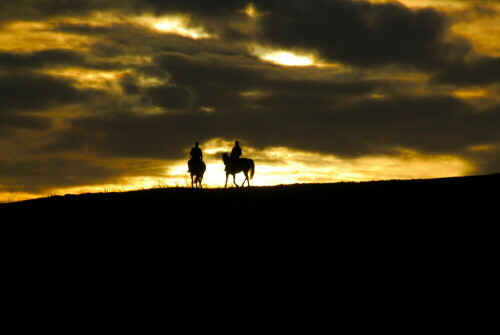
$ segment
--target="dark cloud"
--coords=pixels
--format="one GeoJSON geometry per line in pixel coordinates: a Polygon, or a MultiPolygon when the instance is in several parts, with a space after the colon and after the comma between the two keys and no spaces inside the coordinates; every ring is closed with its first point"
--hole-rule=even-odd
{"type": "Polygon", "coordinates": [[[109,0],[105,1],[95,0],[17,0],[15,1],[3,1],[0,5],[0,21],[7,22],[17,20],[41,20],[56,16],[74,15],[79,15],[88,14],[94,11],[120,9],[125,10],[130,7],[126,5],[131,1],[125,0],[109,0]]]}
{"type": "MultiPolygon", "coordinates": [[[[260,66],[253,60],[210,54],[204,54],[196,56],[189,56],[176,53],[163,54],[157,58],[157,63],[160,68],[168,72],[171,76],[173,82],[179,85],[193,87],[196,100],[203,106],[216,106],[221,113],[237,106],[241,103],[242,99],[239,93],[255,88],[260,81],[262,83],[264,72],[255,67],[260,66]]],[[[232,112],[237,113],[237,110],[232,109],[232,112]]]]}
{"type": "Polygon", "coordinates": [[[0,184],[12,191],[43,192],[47,190],[59,187],[65,187],[83,185],[89,185],[101,183],[109,178],[116,176],[116,171],[94,164],[90,161],[59,158],[51,158],[49,159],[37,159],[13,162],[0,160],[0,184]]]}
{"type": "Polygon", "coordinates": [[[473,144],[488,143],[499,139],[494,125],[500,123],[500,113],[492,112],[479,114],[469,105],[458,99],[445,96],[432,96],[424,97],[419,96],[415,97],[400,97],[391,99],[373,100],[367,100],[348,108],[343,109],[336,122],[340,127],[332,127],[333,132],[337,129],[343,133],[346,139],[355,134],[357,141],[361,140],[368,146],[374,148],[384,148],[397,146],[415,149],[419,151],[430,153],[453,153],[457,154],[466,147],[473,144]]]}
{"type": "Polygon", "coordinates": [[[139,84],[137,80],[134,75],[128,74],[124,74],[126,75],[121,76],[119,80],[119,83],[124,93],[128,95],[139,94],[140,92],[139,84]]]}
{"type": "Polygon", "coordinates": [[[110,60],[103,58],[99,58],[98,55],[65,49],[46,49],[44,50],[29,52],[0,52],[0,69],[6,72],[17,73],[22,70],[24,75],[31,70],[33,74],[37,73],[32,71],[49,69],[66,68],[70,67],[84,69],[105,70],[103,71],[116,70],[120,70],[129,68],[129,64],[116,59],[110,60]]]}
{"type": "Polygon", "coordinates": [[[179,0],[165,1],[161,0],[145,0],[141,2],[150,6],[157,15],[168,13],[180,13],[193,14],[201,16],[213,16],[218,17],[228,15],[235,15],[236,12],[245,8],[250,2],[246,0],[215,0],[209,2],[205,1],[187,0],[188,1],[179,0]]]}
{"type": "Polygon", "coordinates": [[[9,130],[17,130],[21,129],[34,130],[46,130],[50,128],[51,122],[49,118],[37,116],[27,115],[21,115],[9,114],[0,112],[0,138],[4,137],[8,138],[7,135],[9,130]]]}
{"type": "Polygon", "coordinates": [[[219,123],[211,121],[211,116],[201,113],[195,115],[179,114],[163,114],[143,115],[131,113],[118,113],[109,115],[100,115],[76,119],[71,122],[71,129],[60,132],[55,140],[47,149],[58,152],[65,151],[72,151],[79,152],[87,150],[94,152],[102,156],[167,159],[178,158],[182,156],[184,147],[179,143],[192,143],[195,136],[200,141],[211,139],[208,134],[218,133],[210,126],[219,123]]]}
{"type": "Polygon", "coordinates": [[[61,49],[48,49],[39,51],[26,53],[27,52],[0,52],[0,69],[44,68],[57,66],[57,67],[73,65],[77,64],[80,65],[84,63],[84,58],[81,53],[69,50],[61,49]]]}
{"type": "Polygon", "coordinates": [[[196,55],[192,56],[179,53],[164,53],[156,58],[155,63],[161,68],[169,72],[176,83],[183,84],[198,84],[206,87],[211,86],[219,87],[222,85],[229,87],[235,87],[246,88],[262,78],[262,71],[255,69],[263,64],[252,59],[237,57],[227,57],[223,55],[206,53],[196,55]]]}
{"type": "Polygon", "coordinates": [[[439,83],[448,83],[465,86],[470,85],[486,85],[496,83],[500,83],[500,58],[498,57],[480,56],[464,62],[448,64],[444,66],[443,70],[432,79],[439,83]]]}
{"type": "Polygon", "coordinates": [[[348,157],[356,157],[368,154],[386,153],[398,147],[409,148],[422,152],[438,154],[450,153],[459,154],[467,147],[474,144],[491,143],[498,142],[500,137],[496,129],[500,121],[500,115],[497,111],[479,114],[472,108],[454,97],[405,97],[382,99],[363,99],[349,106],[327,109],[311,109],[290,113],[284,108],[279,112],[260,114],[257,120],[246,114],[246,122],[241,122],[238,132],[243,137],[251,141],[253,145],[262,146],[285,145],[301,149],[317,151],[348,157]]]}
{"type": "Polygon", "coordinates": [[[499,172],[500,162],[500,142],[492,144],[496,145],[495,149],[471,153],[467,151],[466,155],[477,165],[477,174],[493,174],[499,172]]]}
{"type": "Polygon", "coordinates": [[[461,58],[471,49],[465,41],[450,42],[445,40],[448,24],[447,16],[433,9],[411,10],[397,3],[376,4],[360,1],[318,1],[303,2],[280,2],[281,6],[268,11],[261,19],[262,29],[261,39],[277,46],[294,49],[318,50],[323,58],[360,66],[376,66],[392,64],[407,65],[428,69],[441,66],[450,58],[461,58]]]}
{"type": "Polygon", "coordinates": [[[496,108],[478,114],[473,107],[458,99],[447,96],[405,97],[374,99],[367,96],[359,97],[348,105],[340,104],[333,97],[329,102],[322,93],[317,96],[307,94],[299,95],[292,92],[288,94],[281,92],[270,92],[250,103],[240,101],[226,108],[240,110],[234,113],[171,113],[152,115],[139,115],[131,113],[124,113],[73,120],[71,132],[62,133],[58,141],[53,144],[53,149],[59,149],[73,142],[72,150],[82,150],[87,147],[103,155],[152,158],[179,158],[183,156],[181,143],[191,143],[195,138],[202,141],[217,137],[243,139],[250,145],[260,148],[271,146],[285,146],[351,157],[387,152],[399,147],[409,148],[422,152],[437,154],[451,153],[460,154],[469,146],[500,141],[497,126],[500,122],[500,114],[496,108]]]}
{"type": "Polygon", "coordinates": [[[73,87],[70,81],[55,78],[51,76],[31,73],[18,73],[20,74],[0,75],[0,112],[8,110],[41,110],[51,107],[83,100],[84,95],[80,91],[73,87]]]}
{"type": "MultiPolygon", "coordinates": [[[[377,89],[377,87],[384,85],[384,81],[342,78],[341,74],[335,74],[325,77],[324,72],[318,71],[315,76],[314,69],[308,68],[304,69],[300,68],[285,70],[278,66],[267,64],[253,57],[240,56],[230,56],[204,53],[192,56],[178,53],[165,53],[158,56],[155,61],[159,68],[169,73],[171,80],[175,83],[193,88],[201,105],[223,107],[224,104],[245,103],[242,95],[254,92],[260,93],[266,96],[280,93],[301,96],[310,95],[310,103],[323,96],[366,94],[377,89]]],[[[288,107],[294,104],[284,104],[288,107]]]]}
{"type": "Polygon", "coordinates": [[[146,91],[146,99],[151,101],[153,105],[165,108],[166,109],[180,109],[189,107],[191,100],[191,95],[189,90],[183,87],[162,85],[149,88],[146,91]]]}

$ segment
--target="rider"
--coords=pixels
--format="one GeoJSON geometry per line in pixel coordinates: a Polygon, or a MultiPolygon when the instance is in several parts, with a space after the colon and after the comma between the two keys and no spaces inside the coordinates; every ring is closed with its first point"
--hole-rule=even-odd
{"type": "Polygon", "coordinates": [[[203,157],[203,154],[201,149],[199,146],[199,142],[195,142],[195,146],[191,149],[190,154],[190,159],[188,162],[188,172],[191,172],[191,168],[193,163],[197,162],[202,161],[203,157]]]}
{"type": "MultiPolygon", "coordinates": [[[[236,163],[239,159],[239,158],[242,154],[242,150],[240,146],[239,147],[239,142],[237,139],[235,142],[235,146],[233,147],[231,152],[230,154],[230,158],[233,163],[236,163]]],[[[226,171],[227,166],[224,170],[226,171]]]]}
{"type": "Polygon", "coordinates": [[[233,148],[231,152],[230,157],[232,160],[237,161],[240,157],[242,154],[242,150],[240,146],[239,145],[239,141],[237,140],[235,141],[235,145],[233,148]]]}

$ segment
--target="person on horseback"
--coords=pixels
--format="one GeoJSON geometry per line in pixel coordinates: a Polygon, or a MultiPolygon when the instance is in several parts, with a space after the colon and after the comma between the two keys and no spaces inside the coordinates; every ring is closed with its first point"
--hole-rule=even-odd
{"type": "Polygon", "coordinates": [[[191,172],[192,165],[198,163],[203,160],[203,154],[201,149],[199,146],[199,142],[195,142],[195,146],[191,149],[190,154],[190,159],[188,162],[188,172],[191,172]]]}
{"type": "Polygon", "coordinates": [[[235,161],[237,161],[240,157],[242,154],[242,150],[239,144],[239,142],[237,139],[235,142],[235,145],[232,150],[230,154],[230,158],[235,161]]]}
{"type": "MultiPolygon", "coordinates": [[[[234,163],[238,162],[239,159],[242,154],[242,150],[239,144],[239,142],[237,139],[235,142],[235,146],[233,147],[231,152],[229,156],[232,162],[234,163]]],[[[226,166],[225,170],[226,172],[226,168],[227,168],[226,166]]]]}

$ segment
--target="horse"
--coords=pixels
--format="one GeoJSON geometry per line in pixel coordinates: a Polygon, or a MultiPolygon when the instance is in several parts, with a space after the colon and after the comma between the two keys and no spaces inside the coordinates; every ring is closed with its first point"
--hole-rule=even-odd
{"type": "Polygon", "coordinates": [[[252,179],[254,175],[255,169],[255,165],[252,159],[245,158],[241,158],[236,161],[232,160],[227,152],[222,154],[222,158],[225,166],[226,166],[226,179],[225,188],[227,188],[228,175],[233,175],[233,182],[237,187],[241,187],[235,181],[235,173],[243,172],[245,176],[245,180],[243,182],[241,186],[244,187],[245,181],[248,183],[248,187],[250,187],[249,179],[252,179]],[[248,174],[250,170],[250,178],[248,174]]]}
{"type": "Polygon", "coordinates": [[[192,160],[188,161],[188,165],[190,168],[190,172],[192,184],[192,189],[196,184],[196,188],[202,188],[202,182],[204,174],[206,170],[206,164],[201,160],[195,159],[197,160],[192,160]]]}

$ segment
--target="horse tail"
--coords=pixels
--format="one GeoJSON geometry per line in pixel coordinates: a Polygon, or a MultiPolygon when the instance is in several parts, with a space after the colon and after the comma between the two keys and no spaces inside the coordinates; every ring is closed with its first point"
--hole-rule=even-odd
{"type": "Polygon", "coordinates": [[[253,160],[251,160],[250,175],[250,179],[253,179],[254,174],[255,170],[255,165],[253,160]]]}

